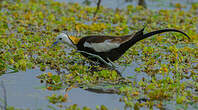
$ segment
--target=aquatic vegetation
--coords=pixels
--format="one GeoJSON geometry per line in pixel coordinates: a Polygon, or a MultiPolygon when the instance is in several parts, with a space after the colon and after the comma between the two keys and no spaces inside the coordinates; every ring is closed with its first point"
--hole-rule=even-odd
{"type": "MultiPolygon", "coordinates": [[[[87,90],[93,89],[107,93],[115,93],[124,96],[119,100],[125,103],[126,108],[129,107],[136,109],[143,107],[154,108],[152,107],[163,108],[167,105],[172,102],[177,106],[182,105],[185,107],[196,105],[198,101],[198,97],[197,93],[198,89],[198,28],[197,4],[193,4],[191,9],[187,11],[181,10],[182,5],[176,4],[174,10],[157,10],[159,11],[146,10],[141,7],[128,6],[127,8],[114,10],[101,7],[96,17],[92,17],[96,7],[82,6],[76,3],[61,3],[50,0],[30,0],[26,2],[22,0],[17,0],[13,2],[2,1],[0,5],[0,76],[4,73],[16,71],[24,71],[28,69],[40,68],[40,70],[53,69],[58,73],[45,73],[39,76],[42,82],[46,83],[46,89],[53,91],[66,88],[68,90],[77,87],[87,90]],[[183,35],[175,33],[157,35],[151,38],[143,40],[135,45],[126,52],[123,57],[115,62],[119,65],[125,65],[134,62],[140,65],[135,69],[137,73],[147,73],[140,81],[133,80],[134,74],[130,71],[132,77],[123,78],[117,74],[116,70],[111,70],[99,67],[90,66],[89,61],[74,50],[65,49],[63,45],[51,48],[50,47],[59,33],[65,31],[72,35],[79,37],[86,35],[96,34],[117,35],[124,35],[142,28],[143,24],[147,24],[145,30],[149,32],[155,30],[167,28],[174,28],[185,31],[191,38],[191,40],[186,39],[183,35]]],[[[65,96],[54,95],[48,97],[49,102],[54,103],[67,103],[65,96]]],[[[73,110],[78,109],[77,105],[73,105],[64,108],[67,110],[73,110]]],[[[106,106],[98,106],[97,109],[106,110],[106,106]]],[[[83,110],[90,110],[86,106],[83,110]]]]}

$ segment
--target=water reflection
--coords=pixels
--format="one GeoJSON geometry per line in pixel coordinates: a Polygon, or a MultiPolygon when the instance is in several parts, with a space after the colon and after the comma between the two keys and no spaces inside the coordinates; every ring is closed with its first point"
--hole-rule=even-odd
{"type": "MultiPolygon", "coordinates": [[[[13,106],[17,108],[22,108],[24,109],[29,108],[34,110],[40,108],[45,110],[48,109],[48,105],[54,106],[55,105],[49,103],[47,99],[47,96],[51,96],[53,94],[65,95],[65,90],[63,89],[55,91],[49,91],[45,89],[45,84],[40,84],[40,79],[36,78],[36,76],[42,73],[39,69],[35,69],[33,70],[28,70],[25,72],[18,72],[14,74],[5,74],[0,77],[0,80],[3,80],[6,88],[7,89],[8,105],[13,106]]],[[[120,103],[119,100],[120,96],[116,94],[108,94],[107,92],[104,94],[98,94],[95,89],[90,89],[84,90],[80,88],[71,88],[73,89],[68,92],[68,98],[69,102],[63,103],[63,105],[69,105],[76,104],[80,107],[87,106],[92,108],[94,110],[97,105],[104,105],[110,109],[114,110],[116,109],[120,110],[124,107],[124,103],[120,103]]],[[[0,89],[0,98],[4,97],[3,96],[0,89]]],[[[48,70],[45,72],[50,72],[55,73],[54,71],[48,70]]]]}

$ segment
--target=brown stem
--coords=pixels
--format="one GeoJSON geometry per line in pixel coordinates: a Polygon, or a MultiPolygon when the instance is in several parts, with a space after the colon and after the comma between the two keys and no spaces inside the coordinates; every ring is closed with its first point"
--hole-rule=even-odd
{"type": "Polygon", "coordinates": [[[96,12],[95,10],[94,17],[95,17],[97,13],[100,8],[101,0],[98,0],[97,5],[96,12]]]}
{"type": "Polygon", "coordinates": [[[144,8],[148,8],[147,7],[145,0],[139,0],[138,3],[138,5],[143,6],[144,8]]]}

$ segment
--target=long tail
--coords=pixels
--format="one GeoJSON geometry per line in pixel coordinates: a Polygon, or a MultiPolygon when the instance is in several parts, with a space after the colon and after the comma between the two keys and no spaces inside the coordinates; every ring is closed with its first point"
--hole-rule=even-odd
{"type": "Polygon", "coordinates": [[[124,42],[121,46],[122,51],[125,52],[127,50],[133,45],[139,41],[143,39],[147,38],[156,34],[159,34],[165,32],[177,32],[181,33],[190,39],[190,37],[185,33],[181,31],[174,29],[164,29],[151,32],[144,34],[143,32],[145,28],[144,28],[139,31],[134,34],[136,35],[131,34],[133,35],[132,39],[131,39],[125,43],[124,42]]]}
{"type": "MultiPolygon", "coordinates": [[[[151,32],[141,35],[136,35],[132,38],[133,42],[135,42],[133,41],[137,42],[143,39],[147,38],[156,34],[158,34],[166,32],[177,32],[181,33],[187,37],[189,39],[191,38],[185,33],[181,31],[174,29],[161,29],[163,30],[159,30],[151,32]]],[[[139,33],[143,33],[144,29],[144,28],[138,32],[136,33],[138,34],[139,33]]]]}

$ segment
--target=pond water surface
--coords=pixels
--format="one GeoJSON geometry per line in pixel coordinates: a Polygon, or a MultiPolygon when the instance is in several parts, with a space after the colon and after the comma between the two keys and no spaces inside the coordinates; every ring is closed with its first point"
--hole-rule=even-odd
{"type": "MultiPolygon", "coordinates": [[[[53,94],[64,94],[65,92],[64,90],[50,91],[43,89],[45,85],[40,83],[40,80],[35,76],[42,74],[43,72],[38,69],[34,69],[32,70],[28,70],[25,72],[19,72],[11,74],[5,74],[1,76],[0,77],[0,81],[4,80],[3,81],[6,88],[7,95],[8,99],[7,98],[8,105],[13,106],[17,108],[29,108],[32,110],[38,109],[40,108],[45,110],[48,109],[49,104],[50,105],[54,106],[48,102],[47,97],[47,96],[51,96],[53,94]]],[[[74,88],[69,92],[68,97],[69,95],[69,101],[65,103],[66,105],[77,104],[81,107],[86,106],[90,107],[94,109],[98,105],[105,105],[110,110],[122,110],[124,107],[124,103],[119,102],[119,97],[123,97],[116,94],[100,94],[92,92],[87,91],[79,88],[74,88]]],[[[162,9],[170,9],[174,8],[169,5],[173,3],[181,3],[187,5],[187,10],[190,6],[191,2],[188,2],[188,0],[173,0],[175,1],[169,0],[161,0],[156,2],[148,1],[147,0],[148,8],[151,9],[155,9],[153,10],[162,9]]],[[[133,80],[139,81],[143,78],[141,77],[145,77],[150,78],[144,73],[138,73],[134,72],[135,68],[138,67],[138,64],[133,63],[129,66],[127,67],[122,67],[118,68],[122,71],[125,68],[125,69],[122,73],[124,78],[125,77],[130,76],[135,76],[133,80]]],[[[109,8],[123,8],[130,4],[136,5],[138,3],[136,2],[127,2],[127,3],[120,0],[102,0],[102,5],[109,8]]],[[[64,2],[62,1],[69,2],[75,2],[82,3],[82,0],[57,0],[55,1],[64,2]]],[[[0,90],[0,98],[2,98],[3,97],[1,88],[0,90]]],[[[57,73],[54,71],[48,70],[45,72],[51,72],[55,74],[57,73]]],[[[95,6],[95,3],[92,3],[91,6],[95,6]]],[[[192,0],[193,3],[197,0],[192,0]]]]}
{"type": "MultiPolygon", "coordinates": [[[[21,72],[5,74],[4,75],[0,77],[0,81],[4,80],[3,81],[6,88],[8,105],[13,106],[17,108],[31,108],[32,110],[39,109],[49,109],[48,107],[49,105],[54,106],[48,102],[47,97],[53,95],[51,94],[64,95],[65,91],[64,89],[55,91],[50,91],[42,88],[45,88],[45,84],[40,84],[40,79],[39,79],[35,77],[43,73],[40,69],[35,69],[31,70],[28,70],[25,72],[21,72]]],[[[91,92],[78,88],[73,88],[73,89],[69,91],[68,96],[69,96],[68,100],[69,101],[62,105],[67,105],[78,104],[79,107],[82,107],[87,106],[93,108],[91,109],[95,109],[97,105],[105,105],[110,110],[120,110],[124,108],[124,103],[119,102],[120,96],[116,94],[111,94],[97,93],[91,92]]],[[[129,70],[131,74],[135,69],[138,66],[135,64],[130,64],[132,65],[126,68],[125,68],[123,72],[122,73],[124,77],[131,76],[129,73],[129,70]]],[[[141,80],[141,78],[146,76],[147,75],[143,73],[138,75],[136,74],[138,73],[134,74],[135,78],[136,81],[141,80]]],[[[44,72],[50,72],[57,74],[56,73],[56,72],[49,70],[44,72]]],[[[3,95],[1,89],[0,92],[0,96],[2,99],[3,95]]],[[[120,68],[120,70],[123,70],[124,66],[123,68],[120,68]]]]}
{"type": "MultiPolygon", "coordinates": [[[[179,3],[186,6],[184,9],[184,10],[188,10],[191,6],[192,3],[197,2],[197,0],[145,0],[147,5],[148,9],[156,10],[163,9],[174,9],[173,5],[177,3],[179,3]]],[[[114,8],[112,9],[119,8],[124,8],[129,5],[133,5],[136,6],[138,4],[138,0],[133,0],[130,2],[125,2],[125,0],[101,0],[101,5],[108,8],[114,8]]],[[[56,0],[54,1],[65,2],[73,2],[83,4],[83,1],[85,0],[56,0]]],[[[89,0],[91,1],[95,1],[91,3],[90,6],[96,6],[96,1],[98,0],[89,0]]]]}

